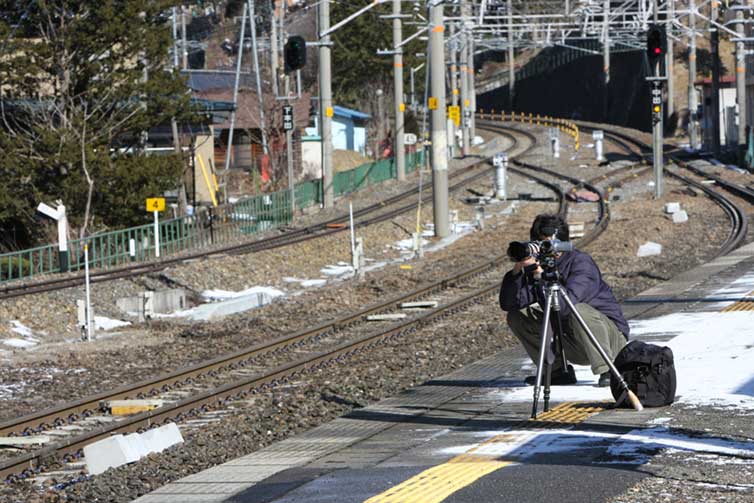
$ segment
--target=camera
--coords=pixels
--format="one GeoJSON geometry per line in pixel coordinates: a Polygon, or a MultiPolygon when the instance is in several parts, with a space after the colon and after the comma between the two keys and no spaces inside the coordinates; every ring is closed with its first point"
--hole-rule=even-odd
{"type": "Polygon", "coordinates": [[[540,261],[547,257],[551,257],[558,253],[574,251],[573,243],[569,241],[562,241],[554,239],[552,240],[534,241],[524,242],[514,241],[509,243],[507,254],[513,261],[519,262],[524,260],[529,257],[533,257],[540,261]]]}

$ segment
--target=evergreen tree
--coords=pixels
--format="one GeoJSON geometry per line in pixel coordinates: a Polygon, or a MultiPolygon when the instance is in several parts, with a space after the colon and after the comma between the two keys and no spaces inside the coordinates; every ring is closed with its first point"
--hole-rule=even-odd
{"type": "MultiPolygon", "coordinates": [[[[377,54],[377,50],[392,49],[392,21],[379,16],[392,14],[392,6],[388,3],[377,6],[339,29],[332,36],[334,47],[332,52],[333,68],[333,93],[339,104],[355,107],[365,107],[364,101],[373,99],[372,93],[381,88],[387,95],[392,96],[393,82],[393,62],[391,56],[377,54]]],[[[415,39],[403,47],[404,65],[404,84],[407,83],[410,68],[420,63],[415,54],[419,52],[425,52],[426,43],[415,39]]],[[[331,13],[332,25],[371,3],[365,0],[350,2],[331,3],[331,13]]],[[[408,37],[417,28],[404,22],[404,38],[408,37]]],[[[423,90],[423,81],[418,83],[423,90]]]]}
{"type": "Polygon", "coordinates": [[[82,235],[95,216],[100,225],[123,226],[143,218],[143,198],[176,186],[182,169],[181,159],[176,156],[157,158],[134,154],[143,146],[143,133],[157,125],[169,123],[171,117],[187,117],[189,97],[180,75],[169,70],[168,49],[171,45],[168,11],[174,2],[166,0],[42,0],[24,2],[1,0],[0,40],[2,51],[0,58],[0,147],[4,152],[0,164],[6,183],[0,186],[0,229],[33,228],[34,206],[40,201],[61,199],[69,210],[71,222],[80,226],[82,235]],[[111,205],[122,199],[124,207],[113,209],[111,205]]]}

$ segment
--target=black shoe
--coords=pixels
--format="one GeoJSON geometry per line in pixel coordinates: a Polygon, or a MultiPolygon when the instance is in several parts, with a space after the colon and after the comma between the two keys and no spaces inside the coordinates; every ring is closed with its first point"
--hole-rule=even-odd
{"type": "Polygon", "coordinates": [[[611,380],[611,375],[610,371],[608,371],[603,373],[599,376],[598,383],[598,387],[606,387],[610,386],[611,380]]]}
{"type": "MultiPolygon", "coordinates": [[[[567,385],[576,384],[577,380],[574,369],[571,365],[568,365],[567,371],[563,371],[563,369],[557,369],[552,371],[551,380],[551,385],[567,385]]],[[[525,377],[524,383],[528,385],[534,385],[536,381],[536,375],[525,377]]],[[[546,376],[543,372],[542,379],[543,386],[546,376]]]]}

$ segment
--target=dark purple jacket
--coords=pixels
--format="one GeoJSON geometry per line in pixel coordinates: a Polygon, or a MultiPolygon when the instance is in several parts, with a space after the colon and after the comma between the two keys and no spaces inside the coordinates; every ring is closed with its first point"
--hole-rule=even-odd
{"type": "MultiPolygon", "coordinates": [[[[617,328],[628,338],[629,328],[621,309],[610,288],[602,278],[600,270],[589,254],[574,249],[574,251],[564,253],[556,259],[557,268],[560,274],[560,281],[573,304],[586,303],[601,312],[614,322],[617,328]]],[[[504,276],[499,298],[501,308],[506,312],[522,309],[537,302],[544,308],[544,295],[543,288],[537,288],[531,276],[525,272],[515,275],[510,271],[504,276]]],[[[567,320],[570,314],[570,309],[565,303],[561,301],[561,319],[567,320]]]]}

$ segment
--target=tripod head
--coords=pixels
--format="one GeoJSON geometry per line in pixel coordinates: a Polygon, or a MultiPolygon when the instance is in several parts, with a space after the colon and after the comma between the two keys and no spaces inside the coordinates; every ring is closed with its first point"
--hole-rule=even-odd
{"type": "Polygon", "coordinates": [[[541,281],[548,283],[558,283],[560,278],[560,274],[557,268],[556,259],[555,255],[546,255],[542,257],[541,256],[539,264],[543,271],[541,275],[541,281]]]}
{"type": "Polygon", "coordinates": [[[562,241],[555,239],[550,240],[544,240],[539,242],[539,247],[537,256],[539,264],[543,271],[541,275],[541,280],[548,284],[558,284],[560,276],[557,266],[556,260],[560,253],[573,251],[574,248],[572,243],[568,241],[562,241]]]}

